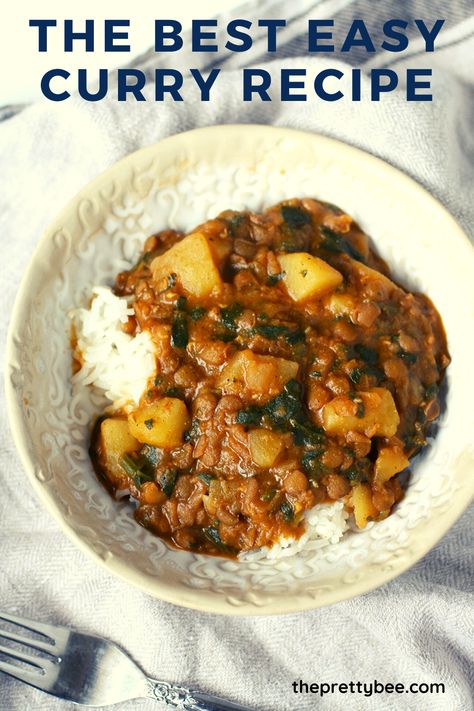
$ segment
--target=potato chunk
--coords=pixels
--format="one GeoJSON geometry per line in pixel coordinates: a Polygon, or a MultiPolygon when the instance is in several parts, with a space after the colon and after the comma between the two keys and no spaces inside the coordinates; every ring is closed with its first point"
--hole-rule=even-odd
{"type": "Polygon", "coordinates": [[[236,353],[223,369],[217,380],[217,386],[226,394],[236,394],[248,399],[268,400],[281,391],[286,383],[297,375],[299,367],[298,363],[281,358],[256,354],[247,349],[236,353]]]}
{"type": "Polygon", "coordinates": [[[181,287],[189,294],[198,298],[207,296],[215,289],[220,289],[222,282],[220,274],[216,264],[216,252],[211,246],[207,237],[197,232],[187,236],[163,254],[155,258],[151,264],[151,271],[155,280],[160,280],[175,274],[181,287]]]}
{"type": "Polygon", "coordinates": [[[302,302],[312,298],[321,296],[335,289],[343,280],[342,275],[323,260],[304,252],[281,255],[278,260],[284,273],[282,281],[285,285],[290,296],[294,301],[302,302]]]}
{"type": "Polygon", "coordinates": [[[152,404],[141,407],[128,415],[128,422],[130,433],[140,442],[166,449],[172,449],[182,444],[184,431],[189,427],[190,420],[185,403],[177,398],[165,397],[152,404]]]}
{"type": "Polygon", "coordinates": [[[209,247],[216,262],[220,267],[230,254],[232,251],[232,243],[228,238],[216,236],[207,236],[209,247]]]}
{"type": "Polygon", "coordinates": [[[400,447],[385,447],[380,450],[375,465],[375,470],[374,483],[378,484],[382,484],[389,480],[396,474],[402,471],[409,466],[409,460],[400,447]]]}
{"type": "Polygon", "coordinates": [[[370,287],[370,292],[374,298],[378,297],[381,301],[389,298],[392,293],[401,290],[391,279],[380,272],[367,266],[361,262],[351,259],[351,267],[358,276],[363,290],[370,287]]]}
{"type": "Polygon", "coordinates": [[[350,317],[355,308],[356,304],[355,299],[350,294],[344,293],[334,293],[329,296],[325,302],[326,307],[335,317],[342,316],[348,316],[350,317]]]}
{"type": "Polygon", "coordinates": [[[130,434],[128,423],[126,419],[122,418],[107,418],[100,424],[100,439],[99,441],[103,468],[112,483],[118,486],[125,473],[119,463],[120,458],[125,454],[136,451],[140,445],[136,438],[130,434]]]}
{"type": "Polygon", "coordinates": [[[248,439],[250,452],[253,462],[258,466],[268,468],[273,466],[284,446],[281,436],[269,430],[261,428],[250,431],[248,439]]]}
{"type": "Polygon", "coordinates": [[[366,391],[361,391],[356,394],[356,399],[352,400],[345,395],[338,396],[325,405],[323,411],[323,426],[326,431],[333,434],[344,434],[350,431],[362,433],[369,437],[377,436],[390,437],[396,433],[400,420],[393,398],[389,390],[377,387],[366,391]]]}
{"type": "Polygon", "coordinates": [[[354,514],[355,522],[358,528],[365,528],[367,522],[370,517],[375,517],[378,513],[372,502],[372,498],[371,489],[369,485],[365,483],[359,483],[354,486],[352,490],[352,502],[354,509],[354,514]]]}

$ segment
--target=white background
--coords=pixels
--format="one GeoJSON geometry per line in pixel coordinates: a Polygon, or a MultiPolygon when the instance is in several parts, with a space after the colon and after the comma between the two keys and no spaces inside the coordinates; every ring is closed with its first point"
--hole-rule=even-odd
{"type": "Polygon", "coordinates": [[[237,0],[174,0],[170,2],[147,0],[81,0],[77,2],[62,0],[8,0],[8,5],[3,8],[0,30],[0,105],[28,102],[41,97],[40,80],[45,71],[54,67],[60,67],[72,72],[79,67],[85,67],[89,69],[112,68],[129,62],[132,57],[140,54],[154,44],[154,19],[176,19],[182,22],[183,27],[188,27],[192,19],[206,19],[237,6],[237,0]],[[103,48],[103,21],[105,19],[130,19],[129,38],[131,53],[104,53],[103,48]],[[66,18],[78,23],[76,31],[83,31],[85,18],[95,20],[96,38],[95,51],[89,54],[84,51],[84,42],[76,43],[74,53],[64,53],[63,22],[66,18]],[[58,26],[49,30],[48,52],[38,53],[38,29],[29,27],[29,19],[54,19],[58,21],[58,26]]]}

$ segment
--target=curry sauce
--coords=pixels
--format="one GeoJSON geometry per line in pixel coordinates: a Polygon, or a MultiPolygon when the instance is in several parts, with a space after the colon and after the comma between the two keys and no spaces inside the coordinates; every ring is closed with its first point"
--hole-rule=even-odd
{"type": "Polygon", "coordinates": [[[193,551],[230,556],[276,542],[283,536],[297,538],[304,530],[304,513],[317,504],[343,500],[361,529],[370,520],[383,520],[402,497],[409,459],[425,445],[428,429],[439,414],[438,388],[449,359],[441,318],[427,296],[409,292],[392,280],[387,266],[371,246],[368,238],[352,218],[336,206],[307,198],[288,200],[260,213],[227,211],[185,235],[170,229],[149,237],[137,265],[116,277],[115,294],[128,297],[135,311],[123,328],[131,335],[148,330],[156,348],[157,372],[137,406],[101,419],[95,427],[90,448],[94,466],[113,494],[126,490],[138,502],[134,517],[140,524],[179,547],[193,551]]]}

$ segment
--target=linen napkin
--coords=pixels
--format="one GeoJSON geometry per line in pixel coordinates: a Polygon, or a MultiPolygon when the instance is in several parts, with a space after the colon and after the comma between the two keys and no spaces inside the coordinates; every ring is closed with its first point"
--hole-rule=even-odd
{"type": "MultiPolygon", "coordinates": [[[[0,126],[1,189],[0,194],[0,232],[2,263],[0,278],[0,345],[4,351],[7,325],[19,281],[38,237],[59,209],[89,180],[128,153],[176,132],[219,123],[268,123],[319,132],[352,143],[396,165],[419,181],[453,213],[470,235],[474,236],[474,81],[471,68],[474,51],[474,14],[471,0],[450,2],[421,0],[399,3],[363,0],[298,0],[291,2],[252,2],[230,14],[237,18],[287,18],[287,27],[279,31],[279,53],[267,55],[264,40],[256,41],[252,50],[236,55],[190,55],[186,49],[162,59],[150,51],[134,63],[151,77],[156,66],[173,66],[209,69],[211,63],[221,69],[218,92],[210,103],[197,103],[192,89],[185,89],[185,102],[156,104],[148,87],[146,102],[121,104],[109,99],[93,105],[74,97],[59,105],[41,102],[20,111],[5,108],[0,126]],[[373,54],[356,51],[342,57],[368,70],[372,67],[394,66],[402,78],[404,66],[432,66],[434,73],[434,102],[406,103],[403,84],[377,104],[367,100],[368,80],[364,80],[362,101],[283,103],[278,101],[278,74],[281,67],[305,67],[310,75],[329,65],[348,71],[338,54],[315,58],[305,54],[304,32],[308,18],[335,18],[334,35],[337,47],[353,18],[364,19],[378,50],[373,54]],[[264,67],[275,78],[271,102],[242,103],[240,83],[242,66],[264,67]],[[409,21],[410,49],[399,55],[379,51],[382,21],[395,16],[409,21]],[[434,54],[425,54],[412,22],[419,17],[431,20],[442,16],[446,21],[434,54]]],[[[6,418],[2,388],[0,407],[0,609],[71,626],[108,637],[130,652],[151,676],[175,681],[224,696],[264,711],[356,710],[467,711],[473,707],[471,692],[474,685],[474,593],[473,577],[474,507],[470,508],[430,554],[402,576],[372,592],[325,609],[277,617],[229,618],[182,609],[150,598],[109,575],[73,546],[33,494],[15,451],[6,418]],[[445,694],[355,695],[337,693],[321,696],[293,693],[292,682],[374,681],[445,684],[445,694]]],[[[78,708],[47,696],[0,673],[0,707],[1,711],[55,710],[78,708]]],[[[151,711],[157,704],[147,700],[124,703],[117,709],[151,711]]]]}

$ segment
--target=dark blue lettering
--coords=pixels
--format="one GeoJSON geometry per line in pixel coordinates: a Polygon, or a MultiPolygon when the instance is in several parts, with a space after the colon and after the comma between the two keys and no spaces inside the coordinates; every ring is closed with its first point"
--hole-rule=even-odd
{"type": "Polygon", "coordinates": [[[220,72],[220,69],[214,67],[209,73],[209,74],[206,80],[198,69],[190,69],[191,74],[195,80],[200,90],[201,94],[201,101],[210,101],[210,91],[216,79],[220,72]]]}
{"type": "Polygon", "coordinates": [[[374,52],[376,51],[364,21],[356,18],[352,23],[344,42],[341,48],[341,52],[349,52],[353,47],[362,46],[369,52],[374,52]],[[355,36],[360,33],[360,37],[355,36]]]}
{"type": "Polygon", "coordinates": [[[319,40],[332,40],[332,32],[320,32],[319,27],[334,27],[334,20],[330,19],[321,19],[317,20],[309,20],[308,25],[308,52],[335,52],[334,44],[321,44],[319,40]]]}
{"type": "Polygon", "coordinates": [[[243,73],[243,100],[246,102],[252,101],[252,94],[257,93],[262,101],[272,101],[267,91],[271,84],[271,76],[269,72],[265,70],[244,68],[243,73]],[[253,80],[255,78],[261,78],[261,83],[255,86],[253,80]]]}
{"type": "Polygon", "coordinates": [[[267,37],[267,52],[275,52],[277,49],[277,28],[286,26],[286,21],[282,19],[262,19],[257,22],[259,26],[268,28],[267,37]]]}
{"type": "Polygon", "coordinates": [[[166,52],[177,51],[181,49],[183,45],[183,40],[180,34],[182,30],[182,26],[180,22],[175,20],[155,20],[155,39],[154,48],[155,52],[166,52]],[[171,42],[164,42],[169,39],[171,42]]]}
{"type": "Polygon", "coordinates": [[[383,32],[387,38],[395,40],[396,44],[388,42],[385,39],[381,45],[383,49],[392,52],[399,52],[403,51],[408,47],[409,41],[406,35],[402,32],[397,31],[396,28],[406,29],[408,25],[408,22],[400,19],[392,19],[384,23],[383,28],[383,32]]]}
{"type": "Polygon", "coordinates": [[[127,94],[132,94],[136,101],[145,101],[146,99],[141,90],[144,88],[146,80],[145,74],[141,70],[130,68],[118,68],[117,85],[117,97],[119,102],[123,102],[127,100],[127,94]],[[135,79],[135,82],[131,84],[128,81],[129,77],[135,79]]]}
{"type": "Polygon", "coordinates": [[[429,67],[425,69],[407,69],[407,101],[432,101],[432,93],[424,94],[417,93],[417,89],[431,89],[431,81],[420,81],[417,77],[426,76],[432,77],[432,71],[429,67]]]}
{"type": "Polygon", "coordinates": [[[89,92],[87,85],[87,69],[78,69],[78,91],[80,96],[88,101],[95,102],[102,100],[106,96],[108,88],[108,70],[103,68],[99,70],[99,83],[96,93],[89,92]]]}
{"type": "Polygon", "coordinates": [[[67,18],[64,22],[64,52],[73,52],[73,43],[77,40],[85,40],[85,52],[94,52],[94,20],[90,19],[85,20],[85,32],[75,32],[73,29],[73,20],[67,18]]]}
{"type": "Polygon", "coordinates": [[[352,100],[355,102],[359,102],[361,99],[361,70],[358,68],[352,68],[352,100]]]}
{"type": "Polygon", "coordinates": [[[172,69],[155,69],[155,101],[163,101],[166,93],[170,94],[174,101],[184,101],[179,91],[182,87],[183,83],[183,76],[178,70],[172,69]],[[173,84],[166,84],[165,80],[168,76],[173,80],[173,84]]]}
{"type": "Polygon", "coordinates": [[[398,77],[396,72],[390,69],[373,69],[371,73],[371,99],[376,102],[379,102],[381,94],[393,91],[398,86],[398,77]],[[382,84],[382,79],[387,78],[388,82],[382,84]]]}
{"type": "Polygon", "coordinates": [[[225,48],[234,52],[241,52],[246,51],[252,47],[252,39],[250,35],[238,29],[240,26],[250,30],[252,24],[250,21],[242,19],[236,19],[229,22],[227,29],[228,36],[240,41],[240,45],[230,41],[226,41],[225,48]]]}
{"type": "Polygon", "coordinates": [[[128,39],[128,31],[124,32],[116,32],[117,27],[130,27],[130,20],[114,20],[106,19],[104,26],[104,46],[105,52],[130,52],[130,44],[116,44],[114,40],[128,39]]]}
{"type": "Polygon", "coordinates": [[[192,20],[192,50],[195,52],[217,52],[218,48],[216,44],[204,44],[202,40],[215,40],[216,36],[216,32],[207,32],[203,31],[203,28],[208,27],[217,27],[217,19],[212,19],[208,20],[192,20]]]}
{"type": "Polygon", "coordinates": [[[326,101],[330,101],[331,102],[339,100],[344,96],[342,92],[338,90],[338,92],[330,93],[325,90],[323,84],[326,78],[331,76],[340,79],[343,77],[343,72],[336,69],[326,69],[318,73],[315,78],[314,83],[315,91],[318,97],[326,101]]]}
{"type": "Polygon", "coordinates": [[[38,27],[38,52],[47,52],[47,31],[48,27],[53,27],[57,25],[57,21],[55,20],[40,19],[38,20],[34,19],[29,21],[29,27],[38,27]]]}
{"type": "Polygon", "coordinates": [[[70,73],[67,71],[59,68],[48,70],[41,79],[41,90],[44,96],[48,99],[56,102],[63,101],[70,97],[70,93],[66,90],[61,93],[57,93],[53,92],[50,86],[51,81],[54,77],[58,76],[65,79],[69,79],[70,73]]]}
{"type": "Polygon", "coordinates": [[[445,20],[443,19],[437,19],[431,30],[428,29],[424,21],[419,19],[415,19],[415,23],[419,30],[422,36],[425,41],[425,52],[434,52],[434,44],[435,40],[444,24],[445,20]]]}
{"type": "Polygon", "coordinates": [[[307,96],[305,92],[302,94],[296,94],[292,93],[292,89],[305,89],[305,82],[301,81],[293,80],[292,77],[301,76],[306,76],[306,69],[281,69],[281,101],[306,101],[307,96]]]}

